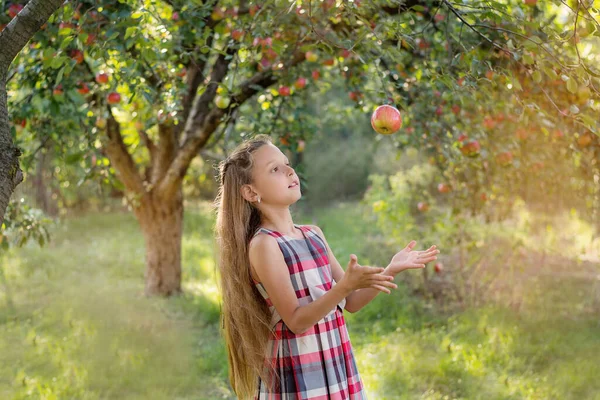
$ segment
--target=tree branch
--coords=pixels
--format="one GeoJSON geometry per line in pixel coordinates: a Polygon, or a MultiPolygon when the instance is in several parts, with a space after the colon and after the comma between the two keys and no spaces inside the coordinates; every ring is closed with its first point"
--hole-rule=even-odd
{"type": "Polygon", "coordinates": [[[109,115],[107,119],[106,133],[109,140],[105,146],[106,154],[119,177],[121,181],[130,192],[139,194],[145,192],[144,184],[141,176],[123,140],[120,130],[120,126],[113,115],[110,105],[106,105],[109,115]]]}
{"type": "MultiPolygon", "coordinates": [[[[157,190],[164,196],[169,196],[177,189],[185,174],[192,160],[205,145],[218,126],[225,112],[231,112],[239,107],[247,100],[262,90],[272,85],[278,81],[272,70],[267,70],[256,74],[241,85],[239,93],[233,96],[230,106],[226,109],[222,109],[215,107],[209,108],[216,91],[216,86],[213,79],[203,95],[196,103],[195,114],[188,122],[185,130],[186,134],[186,139],[171,165],[165,176],[158,184],[157,190]]],[[[296,50],[290,59],[284,65],[284,69],[288,69],[302,62],[305,58],[304,52],[296,50]]],[[[214,78],[227,71],[220,71],[216,64],[212,74],[214,78]]],[[[218,64],[224,68],[225,60],[218,64]]]]}

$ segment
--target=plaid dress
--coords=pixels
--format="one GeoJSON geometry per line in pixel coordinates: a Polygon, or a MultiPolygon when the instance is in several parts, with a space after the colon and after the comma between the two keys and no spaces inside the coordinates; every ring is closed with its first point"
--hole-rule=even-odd
{"type": "MultiPolygon", "coordinates": [[[[275,364],[279,375],[275,380],[275,390],[270,392],[268,386],[258,378],[255,400],[302,400],[306,399],[317,400],[342,399],[361,400],[367,398],[357,368],[343,314],[345,299],[309,330],[301,334],[294,334],[285,324],[270,300],[264,286],[253,279],[254,284],[269,306],[272,313],[271,326],[274,332],[268,344],[265,362],[275,364]]],[[[300,305],[305,305],[319,298],[336,284],[332,277],[326,245],[317,232],[306,226],[293,225],[303,233],[303,239],[296,239],[265,228],[259,228],[254,236],[263,232],[276,238],[289,270],[290,278],[300,305]]]]}

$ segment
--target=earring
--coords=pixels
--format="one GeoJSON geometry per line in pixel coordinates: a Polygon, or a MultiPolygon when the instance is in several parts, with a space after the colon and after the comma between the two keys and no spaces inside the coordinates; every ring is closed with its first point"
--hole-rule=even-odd
{"type": "Polygon", "coordinates": [[[262,202],[261,201],[260,196],[258,196],[258,203],[262,202]]]}

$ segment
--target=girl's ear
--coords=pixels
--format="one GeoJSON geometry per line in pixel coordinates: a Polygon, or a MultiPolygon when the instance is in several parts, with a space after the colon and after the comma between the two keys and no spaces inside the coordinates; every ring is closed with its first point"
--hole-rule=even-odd
{"type": "Polygon", "coordinates": [[[256,193],[249,184],[244,184],[240,189],[241,194],[244,198],[245,199],[250,202],[255,202],[254,198],[256,195],[256,193]]]}

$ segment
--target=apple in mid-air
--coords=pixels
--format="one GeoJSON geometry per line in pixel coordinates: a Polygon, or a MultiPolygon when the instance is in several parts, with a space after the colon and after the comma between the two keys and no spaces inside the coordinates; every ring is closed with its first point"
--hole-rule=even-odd
{"type": "Polygon", "coordinates": [[[373,129],[377,132],[381,134],[392,134],[396,132],[401,128],[402,124],[402,117],[398,109],[392,106],[388,105],[381,105],[375,109],[371,117],[371,122],[373,129]]]}

